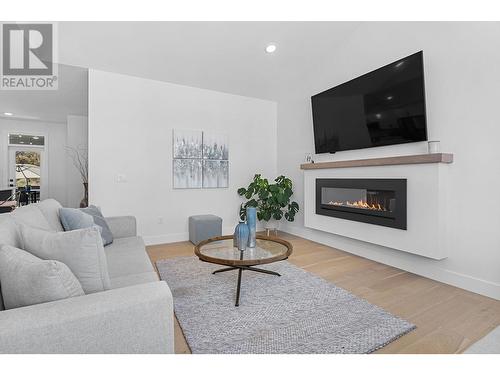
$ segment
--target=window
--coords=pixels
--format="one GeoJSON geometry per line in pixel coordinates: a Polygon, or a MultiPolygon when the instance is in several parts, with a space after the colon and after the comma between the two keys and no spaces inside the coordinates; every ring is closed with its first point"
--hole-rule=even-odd
{"type": "Polygon", "coordinates": [[[43,136],[38,135],[16,134],[9,134],[9,145],[15,145],[38,146],[44,146],[45,144],[45,137],[43,136]]]}

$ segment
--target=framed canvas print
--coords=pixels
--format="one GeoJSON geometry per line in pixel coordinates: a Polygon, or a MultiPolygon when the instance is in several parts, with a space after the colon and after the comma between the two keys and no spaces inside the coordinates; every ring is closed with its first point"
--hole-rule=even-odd
{"type": "Polygon", "coordinates": [[[173,129],[173,189],[221,188],[227,188],[229,185],[229,153],[228,138],[227,134],[216,132],[206,132],[197,130],[181,129],[173,129]]]}
{"type": "Polygon", "coordinates": [[[193,130],[179,130],[177,129],[173,131],[173,159],[193,159],[202,158],[203,135],[203,131],[193,130]]]}
{"type": "Polygon", "coordinates": [[[228,160],[229,156],[228,138],[227,134],[215,132],[208,132],[204,131],[203,134],[203,159],[220,160],[228,160]]]}
{"type": "Polygon", "coordinates": [[[194,188],[202,188],[202,159],[173,159],[173,189],[194,188]]]}
{"type": "Polygon", "coordinates": [[[220,163],[218,179],[218,187],[221,188],[225,188],[229,187],[229,161],[225,160],[221,160],[220,163]]]}
{"type": "Polygon", "coordinates": [[[203,188],[228,188],[229,172],[229,168],[228,161],[218,160],[203,160],[203,188]]]}

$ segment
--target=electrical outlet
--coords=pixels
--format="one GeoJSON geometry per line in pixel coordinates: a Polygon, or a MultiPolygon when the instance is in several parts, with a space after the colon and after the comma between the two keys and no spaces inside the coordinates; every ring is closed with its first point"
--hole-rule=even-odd
{"type": "Polygon", "coordinates": [[[123,174],[118,174],[116,178],[116,182],[119,183],[123,183],[127,182],[126,176],[123,174]]]}

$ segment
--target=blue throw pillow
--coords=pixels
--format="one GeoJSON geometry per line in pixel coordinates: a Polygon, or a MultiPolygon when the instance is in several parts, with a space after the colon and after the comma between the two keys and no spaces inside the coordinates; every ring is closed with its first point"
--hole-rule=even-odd
{"type": "Polygon", "coordinates": [[[109,227],[102,214],[102,213],[98,207],[92,205],[86,208],[81,208],[80,211],[91,216],[95,225],[99,226],[101,229],[101,238],[102,236],[104,246],[111,244],[113,241],[113,236],[109,227]]]}
{"type": "Polygon", "coordinates": [[[77,209],[69,208],[59,208],[59,216],[62,224],[65,231],[69,231],[88,228],[94,225],[94,221],[92,216],[77,209]]]}
{"type": "Polygon", "coordinates": [[[113,236],[100,210],[95,206],[90,206],[90,207],[81,209],[65,208],[59,208],[59,214],[61,222],[65,231],[69,231],[88,228],[96,225],[99,227],[104,246],[111,244],[113,241],[113,236]]]}

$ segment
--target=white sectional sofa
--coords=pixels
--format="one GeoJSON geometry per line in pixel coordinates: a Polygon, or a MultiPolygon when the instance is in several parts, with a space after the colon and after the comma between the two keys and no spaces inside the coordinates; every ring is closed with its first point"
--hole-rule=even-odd
{"type": "MultiPolygon", "coordinates": [[[[144,242],[136,233],[136,222],[134,216],[105,218],[113,234],[114,242],[105,248],[109,274],[111,281],[111,289],[101,292],[57,301],[8,310],[5,311],[0,298],[0,353],[174,353],[174,344],[173,301],[169,287],[164,281],[160,281],[146,252],[144,242]]],[[[59,218],[59,210],[61,206],[57,201],[49,199],[37,204],[22,207],[9,214],[0,214],[0,246],[6,244],[23,249],[18,228],[19,223],[50,231],[63,231],[59,218]]]]}

